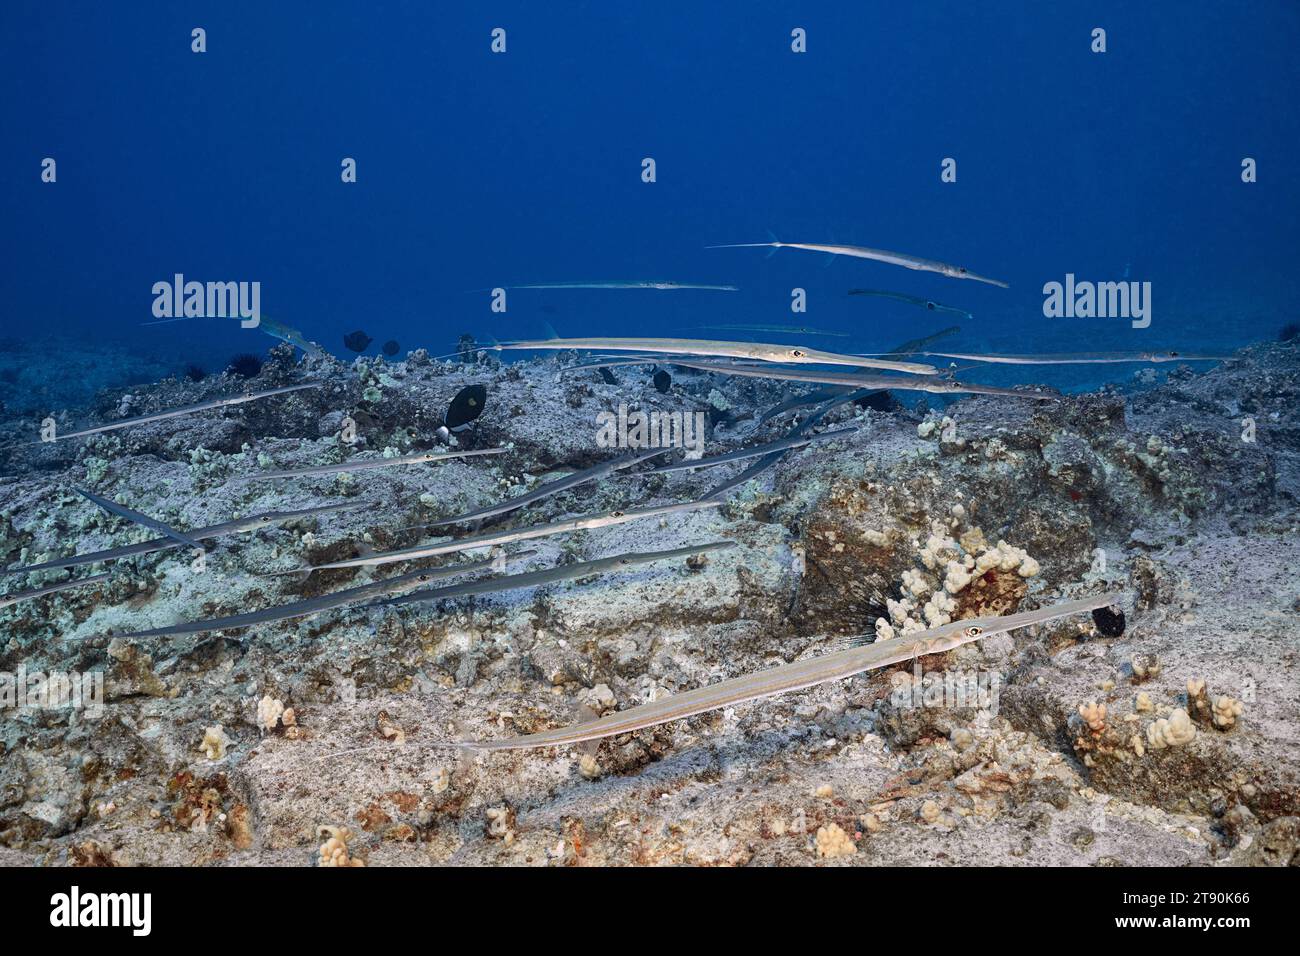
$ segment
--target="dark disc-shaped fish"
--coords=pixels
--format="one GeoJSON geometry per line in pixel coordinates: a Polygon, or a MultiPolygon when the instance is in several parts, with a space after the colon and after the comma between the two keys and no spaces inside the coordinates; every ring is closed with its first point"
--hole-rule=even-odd
{"type": "Polygon", "coordinates": [[[660,369],[653,374],[652,380],[655,387],[660,393],[664,394],[668,393],[671,387],[672,381],[670,374],[666,370],[660,369]]]}
{"type": "Polygon", "coordinates": [[[363,352],[373,340],[373,339],[362,330],[356,330],[344,336],[343,342],[347,348],[357,353],[363,352]]]}
{"type": "Polygon", "coordinates": [[[453,398],[445,417],[445,426],[452,431],[461,431],[481,415],[486,401],[487,393],[487,385],[475,384],[464,388],[453,398]]]}
{"type": "Polygon", "coordinates": [[[390,357],[396,355],[400,349],[399,343],[395,340],[389,340],[382,345],[382,350],[385,355],[390,357]]]}

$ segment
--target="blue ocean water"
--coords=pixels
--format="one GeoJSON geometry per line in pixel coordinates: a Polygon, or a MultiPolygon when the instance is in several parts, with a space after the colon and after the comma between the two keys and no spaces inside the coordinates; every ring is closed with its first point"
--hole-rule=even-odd
{"type": "MultiPolygon", "coordinates": [[[[1294,3],[777,3],[103,3],[9,0],[0,9],[0,173],[5,241],[0,281],[4,350],[37,349],[45,405],[88,381],[130,380],[152,366],[222,368],[234,352],[262,352],[277,342],[228,318],[151,326],[154,284],[182,273],[188,280],[261,282],[261,311],[347,358],[342,337],[356,328],[407,348],[450,353],[462,331],[483,340],[560,335],[675,335],[771,339],[773,334],[688,330],[706,324],[790,325],[849,333],[848,337],[785,337],[835,351],[881,351],[952,323],[907,304],[845,295],[854,286],[891,290],[955,305],[975,314],[947,344],[957,351],[1228,350],[1278,334],[1300,301],[1300,183],[1286,164],[1297,156],[1300,10],[1294,3]],[[1043,285],[1071,273],[1084,280],[1151,282],[1151,320],[1044,318],[1043,285]],[[858,244],[955,263],[1010,283],[1009,290],[884,264],[790,250],[706,249],[710,244],[766,241],[770,233],[785,241],[858,244]],[[512,291],[503,315],[475,288],[609,278],[736,284],[740,292],[512,291]],[[791,313],[793,288],[806,290],[807,312],[791,313]],[[357,182],[341,181],[343,158],[356,159],[357,182]],[[206,30],[206,52],[191,51],[193,28],[206,30]],[[43,159],[57,160],[56,182],[42,182],[43,159]],[[1243,159],[1257,163],[1257,182],[1242,182],[1243,159]],[[506,52],[491,51],[493,29],[505,29],[506,52]],[[941,181],[943,160],[956,160],[956,182],[941,181]],[[1105,29],[1106,52],[1093,52],[1093,29],[1105,29]],[[644,158],[654,158],[656,182],[642,181],[644,158]],[[806,32],[806,53],[792,50],[793,30],[806,32]]],[[[1131,367],[971,371],[972,380],[1041,382],[1076,387],[1130,378],[1131,367]]],[[[0,375],[0,399],[21,407],[31,377],[0,375]]]]}

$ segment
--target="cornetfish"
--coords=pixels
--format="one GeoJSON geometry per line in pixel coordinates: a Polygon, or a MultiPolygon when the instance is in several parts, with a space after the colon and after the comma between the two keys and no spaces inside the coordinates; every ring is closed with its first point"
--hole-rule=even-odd
{"type": "MultiPolygon", "coordinates": [[[[862,399],[878,393],[882,390],[862,389],[855,390],[847,386],[829,386],[804,395],[792,397],[765,412],[758,422],[761,424],[787,411],[806,405],[836,400],[832,406],[862,399]]],[[[903,343],[890,352],[881,354],[887,358],[905,358],[915,354],[938,339],[960,332],[960,327],[952,326],[928,336],[903,343]]]]}
{"type": "Polygon", "coordinates": [[[189,547],[202,551],[204,547],[198,540],[175,529],[165,523],[149,517],[111,500],[74,486],[74,490],[106,511],[128,519],[142,526],[162,534],[171,539],[189,547]]]}
{"type": "Polygon", "coordinates": [[[624,356],[606,356],[592,359],[562,367],[559,372],[561,376],[569,372],[639,365],[671,364],[671,356],[624,356]]]}
{"type": "MultiPolygon", "coordinates": [[[[743,485],[756,476],[775,466],[789,452],[788,448],[769,453],[736,475],[709,490],[704,496],[704,500],[721,500],[730,490],[743,485]]],[[[788,433],[787,438],[797,438],[806,434],[818,423],[833,406],[832,402],[817,409],[806,419],[797,425],[788,433]]]]}
{"type": "MultiPolygon", "coordinates": [[[[573,282],[546,283],[504,286],[498,287],[509,290],[548,290],[571,289],[614,289],[695,290],[718,291],[739,291],[735,285],[700,284],[684,283],[670,281],[610,280],[608,281],[573,282]]],[[[480,292],[493,290],[487,289],[475,290],[480,292]]]]}
{"type": "Polygon", "coordinates": [[[904,357],[918,354],[928,345],[940,339],[960,332],[961,328],[957,326],[952,326],[927,336],[904,343],[888,353],[884,353],[885,357],[904,357]]]}
{"type": "MultiPolygon", "coordinates": [[[[324,357],[328,355],[322,348],[306,339],[304,335],[298,330],[260,315],[256,327],[266,334],[290,344],[315,357],[324,357]]],[[[189,321],[191,317],[183,316],[179,317],[139,323],[143,326],[150,326],[185,321],[189,321]]]]}
{"type": "MultiPolygon", "coordinates": [[[[165,411],[137,417],[65,434],[57,434],[47,441],[52,442],[115,430],[172,418],[185,416],[212,409],[228,407],[269,397],[301,390],[321,387],[321,381],[275,388],[256,392],[249,392],[165,411]]],[[[48,443],[44,438],[26,444],[39,444],[48,443]]]]}
{"type": "Polygon", "coordinates": [[[314,343],[308,341],[299,330],[261,316],[258,327],[264,333],[288,343],[315,357],[325,357],[328,353],[314,343]]]}
{"type": "Polygon", "coordinates": [[[936,375],[939,371],[931,365],[825,352],[800,346],[708,340],[662,338],[610,338],[562,338],[497,344],[487,347],[496,350],[519,349],[528,350],[577,349],[651,352],[660,354],[726,357],[778,363],[841,365],[876,368],[922,375],[936,375]]]}
{"type": "MultiPolygon", "coordinates": [[[[681,461],[659,466],[651,470],[652,474],[700,468],[705,468],[805,446],[812,443],[857,432],[856,426],[827,431],[816,435],[787,437],[771,442],[719,455],[697,459],[685,459],[681,461]]],[[[706,502],[697,502],[702,505],[706,502]]]]}
{"type": "Polygon", "coordinates": [[[467,740],[456,742],[460,747],[482,751],[532,748],[577,743],[631,732],[744,702],[774,696],[849,677],[859,673],[935,653],[941,653],[985,637],[1044,622],[1113,605],[1121,599],[1121,594],[1112,593],[1090,598],[1058,603],[1033,611],[1004,616],[966,619],[923,631],[787,664],[664,698],[599,719],[559,729],[499,740],[467,740]]]}
{"type": "Polygon", "coordinates": [[[1019,391],[1012,389],[962,383],[954,380],[923,377],[900,377],[829,372],[809,372],[744,365],[714,364],[678,360],[674,364],[726,374],[794,381],[845,385],[876,390],[916,390],[940,394],[958,394],[965,393],[1023,398],[1055,399],[1059,396],[1033,391],[1019,391]]]}
{"type": "MultiPolygon", "coordinates": [[[[371,507],[369,502],[349,501],[315,506],[301,510],[267,512],[248,516],[219,524],[187,531],[187,537],[200,541],[261,528],[280,522],[340,511],[371,507]]],[[[0,571],[3,575],[14,575],[58,568],[67,568],[107,561],[165,550],[179,546],[173,539],[163,537],[105,550],[51,560],[34,565],[0,571]]]]}
{"type": "Polygon", "coordinates": [[[915,270],[934,272],[953,278],[974,280],[1004,288],[1010,288],[1007,283],[976,274],[963,267],[907,254],[850,245],[803,243],[774,241],[770,242],[729,244],[706,246],[710,249],[727,248],[792,248],[873,260],[901,266],[915,270]]]}
{"type": "Polygon", "coordinates": [[[515,542],[582,530],[611,526],[645,518],[717,507],[719,502],[702,501],[662,506],[654,506],[624,511],[618,510],[563,520],[550,524],[530,527],[516,528],[393,551],[379,553],[276,573],[289,574],[319,570],[382,565],[489,547],[496,547],[515,542]]]}
{"type": "Polygon", "coordinates": [[[302,469],[260,473],[233,477],[231,481],[251,481],[321,475],[370,469],[401,465],[432,462],[446,459],[501,454],[505,452],[505,447],[467,451],[427,452],[389,458],[368,458],[352,459],[346,462],[310,467],[302,469]]]}
{"type": "Polygon", "coordinates": [[[849,289],[848,295],[854,295],[867,296],[891,299],[915,305],[931,311],[958,314],[968,319],[973,318],[973,314],[966,310],[941,304],[931,300],[904,294],[882,290],[868,289],[849,289]]]}
{"type": "MultiPolygon", "coordinates": [[[[308,616],[381,595],[396,594],[411,588],[459,574],[489,568],[496,562],[493,558],[433,569],[426,569],[263,610],[224,617],[188,622],[114,636],[125,639],[197,633],[207,631],[228,630],[308,616]]],[[[525,551],[506,556],[506,561],[514,561],[533,555],[536,551],[525,551]]]]}
{"type": "Polygon", "coordinates": [[[106,572],[86,577],[57,583],[39,588],[10,595],[0,596],[0,609],[17,603],[50,594],[103,581],[110,577],[110,573],[106,572]]]}
{"type": "Polygon", "coordinates": [[[576,563],[523,574],[495,577],[439,588],[422,590],[367,606],[396,606],[466,596],[527,588],[615,571],[655,561],[672,559],[732,548],[736,543],[732,541],[716,541],[703,544],[655,552],[628,553],[608,558],[576,563]]]}
{"type": "Polygon", "coordinates": [[[758,421],[760,425],[791,410],[809,405],[814,405],[834,399],[845,397],[854,392],[851,387],[839,385],[828,385],[805,394],[794,396],[765,411],[758,421]]]}
{"type": "Polygon", "coordinates": [[[628,468],[665,453],[671,449],[663,448],[649,451],[636,453],[609,460],[544,484],[529,492],[501,503],[461,515],[421,524],[414,528],[427,528],[468,522],[504,514],[518,509],[541,499],[584,483],[604,477],[616,471],[628,468]]]}
{"type": "Polygon", "coordinates": [[[1181,361],[1226,361],[1229,357],[1219,356],[1185,355],[1175,351],[1161,352],[1108,353],[1103,352],[1089,353],[1046,353],[1038,355],[1024,355],[924,352],[915,353],[923,355],[1000,364],[1031,365],[1054,364],[1098,364],[1157,363],[1181,361]]]}
{"type": "Polygon", "coordinates": [[[718,325],[704,325],[685,327],[692,330],[699,329],[737,331],[774,332],[785,334],[802,334],[841,337],[849,337],[851,333],[847,332],[822,330],[806,327],[800,327],[757,324],[720,324],[718,325]]]}

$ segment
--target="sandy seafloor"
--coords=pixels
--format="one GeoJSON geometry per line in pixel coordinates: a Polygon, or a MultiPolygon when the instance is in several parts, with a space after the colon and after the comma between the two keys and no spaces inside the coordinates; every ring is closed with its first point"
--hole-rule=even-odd
{"type": "MultiPolygon", "coordinates": [[[[83,485],[184,530],[255,512],[350,498],[373,503],[357,511],[220,539],[201,575],[178,550],[120,561],[109,581],[0,609],[0,670],[106,671],[107,704],[100,720],[50,710],[0,716],[0,862],[11,864],[316,864],[324,827],[348,828],[347,857],[374,866],[435,864],[1218,865],[1295,864],[1300,853],[1299,478],[1300,366],[1293,348],[1265,343],[1215,367],[1116,367],[1116,386],[1047,403],[973,396],[951,404],[905,392],[894,412],[839,407],[826,422],[859,424],[853,436],[795,451],[716,510],[545,539],[525,568],[720,539],[740,544],[694,568],[679,559],[594,579],[451,602],[325,615],[220,634],[113,641],[111,633],[255,609],[409,570],[409,566],[275,578],[265,572],[419,542],[409,525],[484,505],[611,454],[595,445],[595,416],[625,401],[644,409],[716,409],[707,454],[785,435],[791,416],[757,427],[753,413],[809,387],[681,372],[662,396],[639,370],[618,370],[616,386],[590,371],[558,380],[556,357],[466,366],[411,353],[402,360],[300,360],[283,345],[251,383],[219,377],[104,391],[61,417],[62,430],[310,378],[327,387],[75,441],[8,450],[0,479],[0,557],[7,568],[153,536],[100,511],[72,491],[83,485]],[[988,639],[922,662],[923,668],[998,676],[997,708],[908,704],[894,690],[913,678],[907,665],[581,747],[467,755],[421,745],[458,736],[502,737],[571,723],[583,704],[604,712],[840,646],[886,613],[879,601],[943,587],[945,562],[984,551],[980,542],[1021,550],[1033,560],[953,588],[954,617],[1125,590],[1128,629],[1106,638],[1086,616],[988,639]],[[450,399],[466,383],[488,385],[488,407],[461,447],[507,446],[506,455],[329,477],[237,484],[235,474],[339,460],[344,414],[359,423],[358,451],[428,449],[450,399]],[[1198,711],[1187,682],[1205,680],[1210,702],[1238,714],[1227,728],[1198,711]],[[1179,709],[1193,712],[1191,738],[1153,747],[1179,709]],[[294,709],[293,726],[258,722],[264,698],[294,709]],[[226,745],[204,752],[205,733],[219,725],[226,745]],[[1242,441],[1244,418],[1255,421],[1255,441],[1242,441]]],[[[695,498],[749,462],[709,471],[614,477],[544,501],[494,526],[695,498]]],[[[3,433],[16,441],[36,438],[36,415],[11,411],[3,433]]],[[[63,579],[67,572],[6,578],[7,593],[63,579]]]]}

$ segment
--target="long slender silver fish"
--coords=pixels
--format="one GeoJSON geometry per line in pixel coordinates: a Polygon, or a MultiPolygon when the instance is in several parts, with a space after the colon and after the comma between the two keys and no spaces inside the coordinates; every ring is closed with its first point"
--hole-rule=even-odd
{"type": "Polygon", "coordinates": [[[41,597],[50,594],[99,582],[108,579],[111,575],[106,572],[86,577],[57,583],[35,589],[13,594],[0,596],[0,609],[25,601],[41,597]]]}
{"type": "Polygon", "coordinates": [[[856,426],[826,431],[817,435],[788,437],[771,442],[719,455],[697,459],[686,459],[657,467],[651,470],[652,474],[711,467],[735,461],[758,457],[773,453],[803,447],[809,444],[857,432],[856,426]]]}
{"type": "MultiPolygon", "coordinates": [[[[512,290],[602,289],[615,290],[634,289],[727,291],[739,291],[735,285],[699,284],[651,280],[610,280],[608,281],[566,282],[514,285],[497,287],[512,290]]],[[[473,291],[493,291],[488,288],[473,291]]]]}
{"type": "MultiPolygon", "coordinates": [[[[810,405],[815,405],[835,399],[844,398],[847,402],[849,394],[854,394],[855,390],[848,386],[836,385],[828,385],[805,394],[792,397],[765,411],[758,421],[762,424],[789,411],[810,405]]],[[[871,390],[859,389],[863,398],[867,394],[871,394],[871,390]]]]}
{"type": "Polygon", "coordinates": [[[671,356],[639,356],[625,355],[623,356],[603,356],[562,367],[559,372],[561,376],[571,372],[638,365],[668,364],[671,360],[671,356]]]}
{"type": "Polygon", "coordinates": [[[705,247],[710,249],[729,248],[792,248],[835,255],[841,255],[878,261],[901,266],[914,270],[934,272],[953,278],[973,280],[1009,289],[1008,283],[978,275],[963,267],[911,255],[866,247],[847,245],[771,241],[771,242],[714,245],[705,247]]]}
{"type": "MultiPolygon", "coordinates": [[[[872,396],[880,391],[871,389],[854,389],[849,386],[829,386],[814,391],[803,396],[795,396],[766,411],[759,420],[761,424],[790,410],[812,404],[834,401],[833,407],[872,396]]],[[[905,358],[918,353],[928,345],[944,337],[960,332],[960,327],[953,326],[927,336],[903,343],[890,352],[882,355],[887,358],[905,358]]]]}
{"type": "Polygon", "coordinates": [[[233,477],[231,482],[240,482],[323,475],[403,465],[433,462],[448,459],[501,454],[508,450],[502,447],[468,451],[426,452],[388,458],[355,458],[344,462],[298,469],[260,473],[233,477]]]}
{"type": "MultiPolygon", "coordinates": [[[[704,500],[722,500],[728,492],[747,483],[747,482],[773,467],[789,453],[788,448],[769,453],[736,475],[709,490],[704,496],[704,500]]],[[[819,422],[830,409],[831,405],[827,403],[797,425],[788,433],[787,438],[797,438],[806,434],[819,422]]]]}
{"type": "Polygon", "coordinates": [[[510,529],[387,552],[369,554],[361,557],[301,568],[274,574],[289,574],[331,569],[381,565],[430,557],[488,547],[497,547],[516,542],[583,530],[612,526],[646,518],[700,510],[717,507],[719,503],[713,500],[626,510],[616,510],[564,520],[546,525],[510,529]]]}
{"type": "MultiPolygon", "coordinates": [[[[268,335],[290,344],[314,357],[324,357],[329,354],[316,344],[306,339],[302,332],[296,329],[263,316],[259,316],[256,328],[268,335]]],[[[152,326],[192,320],[193,317],[183,316],[140,323],[143,326],[152,326]]]]}
{"type": "Polygon", "coordinates": [[[544,484],[530,492],[510,499],[497,505],[487,507],[472,512],[419,525],[414,528],[429,528],[474,521],[511,512],[539,500],[585,483],[599,479],[617,471],[625,469],[666,453],[671,449],[662,448],[649,451],[636,453],[609,460],[544,484]]]}
{"type": "Polygon", "coordinates": [[[892,351],[885,353],[885,357],[893,358],[898,357],[906,357],[918,354],[929,345],[940,339],[961,332],[961,326],[952,326],[926,336],[906,342],[896,347],[892,351]]]}
{"type": "Polygon", "coordinates": [[[936,312],[958,314],[968,319],[973,318],[972,313],[963,309],[944,305],[929,299],[883,290],[867,289],[849,289],[848,296],[866,296],[890,299],[907,303],[936,312]]]}
{"type": "Polygon", "coordinates": [[[40,439],[26,444],[41,444],[81,437],[178,417],[182,417],[213,409],[228,407],[296,391],[321,387],[325,383],[313,382],[276,388],[217,399],[165,411],[123,420],[116,422],[64,434],[57,434],[49,439],[40,439]]]}
{"type": "MultiPolygon", "coordinates": [[[[198,633],[208,631],[229,630],[309,616],[378,596],[395,594],[452,576],[488,568],[496,562],[493,558],[434,569],[425,569],[315,597],[258,611],[183,623],[113,636],[128,639],[198,633]]],[[[534,550],[506,556],[506,560],[512,562],[536,554],[534,550]]]]}
{"type": "MultiPolygon", "coordinates": [[[[370,502],[349,501],[315,506],[305,509],[259,513],[216,525],[194,529],[187,532],[189,538],[201,541],[270,526],[275,523],[341,511],[372,507],[370,502]]],[[[181,545],[166,536],[120,547],[56,559],[33,565],[0,571],[4,575],[16,575],[57,568],[68,568],[171,549],[181,545]]]]}
{"type": "Polygon", "coordinates": [[[75,491],[105,510],[157,532],[182,544],[201,551],[205,548],[200,541],[175,529],[163,522],[152,518],[111,500],[74,486],[75,491]]]}
{"type": "Polygon", "coordinates": [[[309,341],[299,330],[261,316],[258,328],[266,334],[290,344],[315,357],[324,357],[329,354],[315,343],[309,341]]]}
{"type": "Polygon", "coordinates": [[[674,364],[732,375],[827,384],[838,384],[877,390],[922,391],[939,394],[975,394],[1037,399],[1054,400],[1060,396],[1034,391],[1020,391],[1013,389],[963,383],[950,379],[919,377],[901,377],[830,372],[810,372],[745,365],[715,364],[678,360],[674,364]]]}
{"type": "Polygon", "coordinates": [[[1229,356],[1186,355],[1175,351],[1119,353],[1096,352],[1090,353],[1045,353],[1037,355],[1024,355],[928,352],[915,354],[998,364],[1029,365],[1062,364],[1123,364],[1208,361],[1227,361],[1229,356]]]}
{"type": "Polygon", "coordinates": [[[720,324],[716,325],[702,325],[685,327],[681,330],[697,330],[702,329],[713,330],[766,332],[773,332],[785,334],[801,334],[834,337],[849,337],[851,333],[838,331],[823,330],[805,327],[758,324],[720,324]]]}
{"type": "Polygon", "coordinates": [[[989,636],[1116,604],[1123,595],[1112,593],[1090,598],[1063,602],[1032,611],[1004,616],[961,620],[932,629],[819,656],[699,688],[631,708],[603,718],[563,728],[516,737],[494,740],[468,740],[456,742],[462,747],[480,751],[520,749],[572,744],[631,732],[745,702],[779,695],[854,676],[858,673],[949,650],[989,636]]]}
{"type": "Polygon", "coordinates": [[[935,375],[938,371],[932,365],[826,352],[801,346],[694,339],[593,337],[589,338],[559,338],[496,344],[487,348],[498,350],[564,350],[575,349],[646,352],[668,355],[692,355],[746,359],[756,361],[796,364],[819,364],[877,368],[920,375],[935,375]]]}
{"type": "Polygon", "coordinates": [[[515,575],[489,578],[441,588],[422,590],[366,606],[396,606],[485,593],[493,593],[531,587],[616,571],[656,561],[667,560],[732,548],[736,543],[732,541],[717,541],[656,552],[630,553],[515,575]]]}

